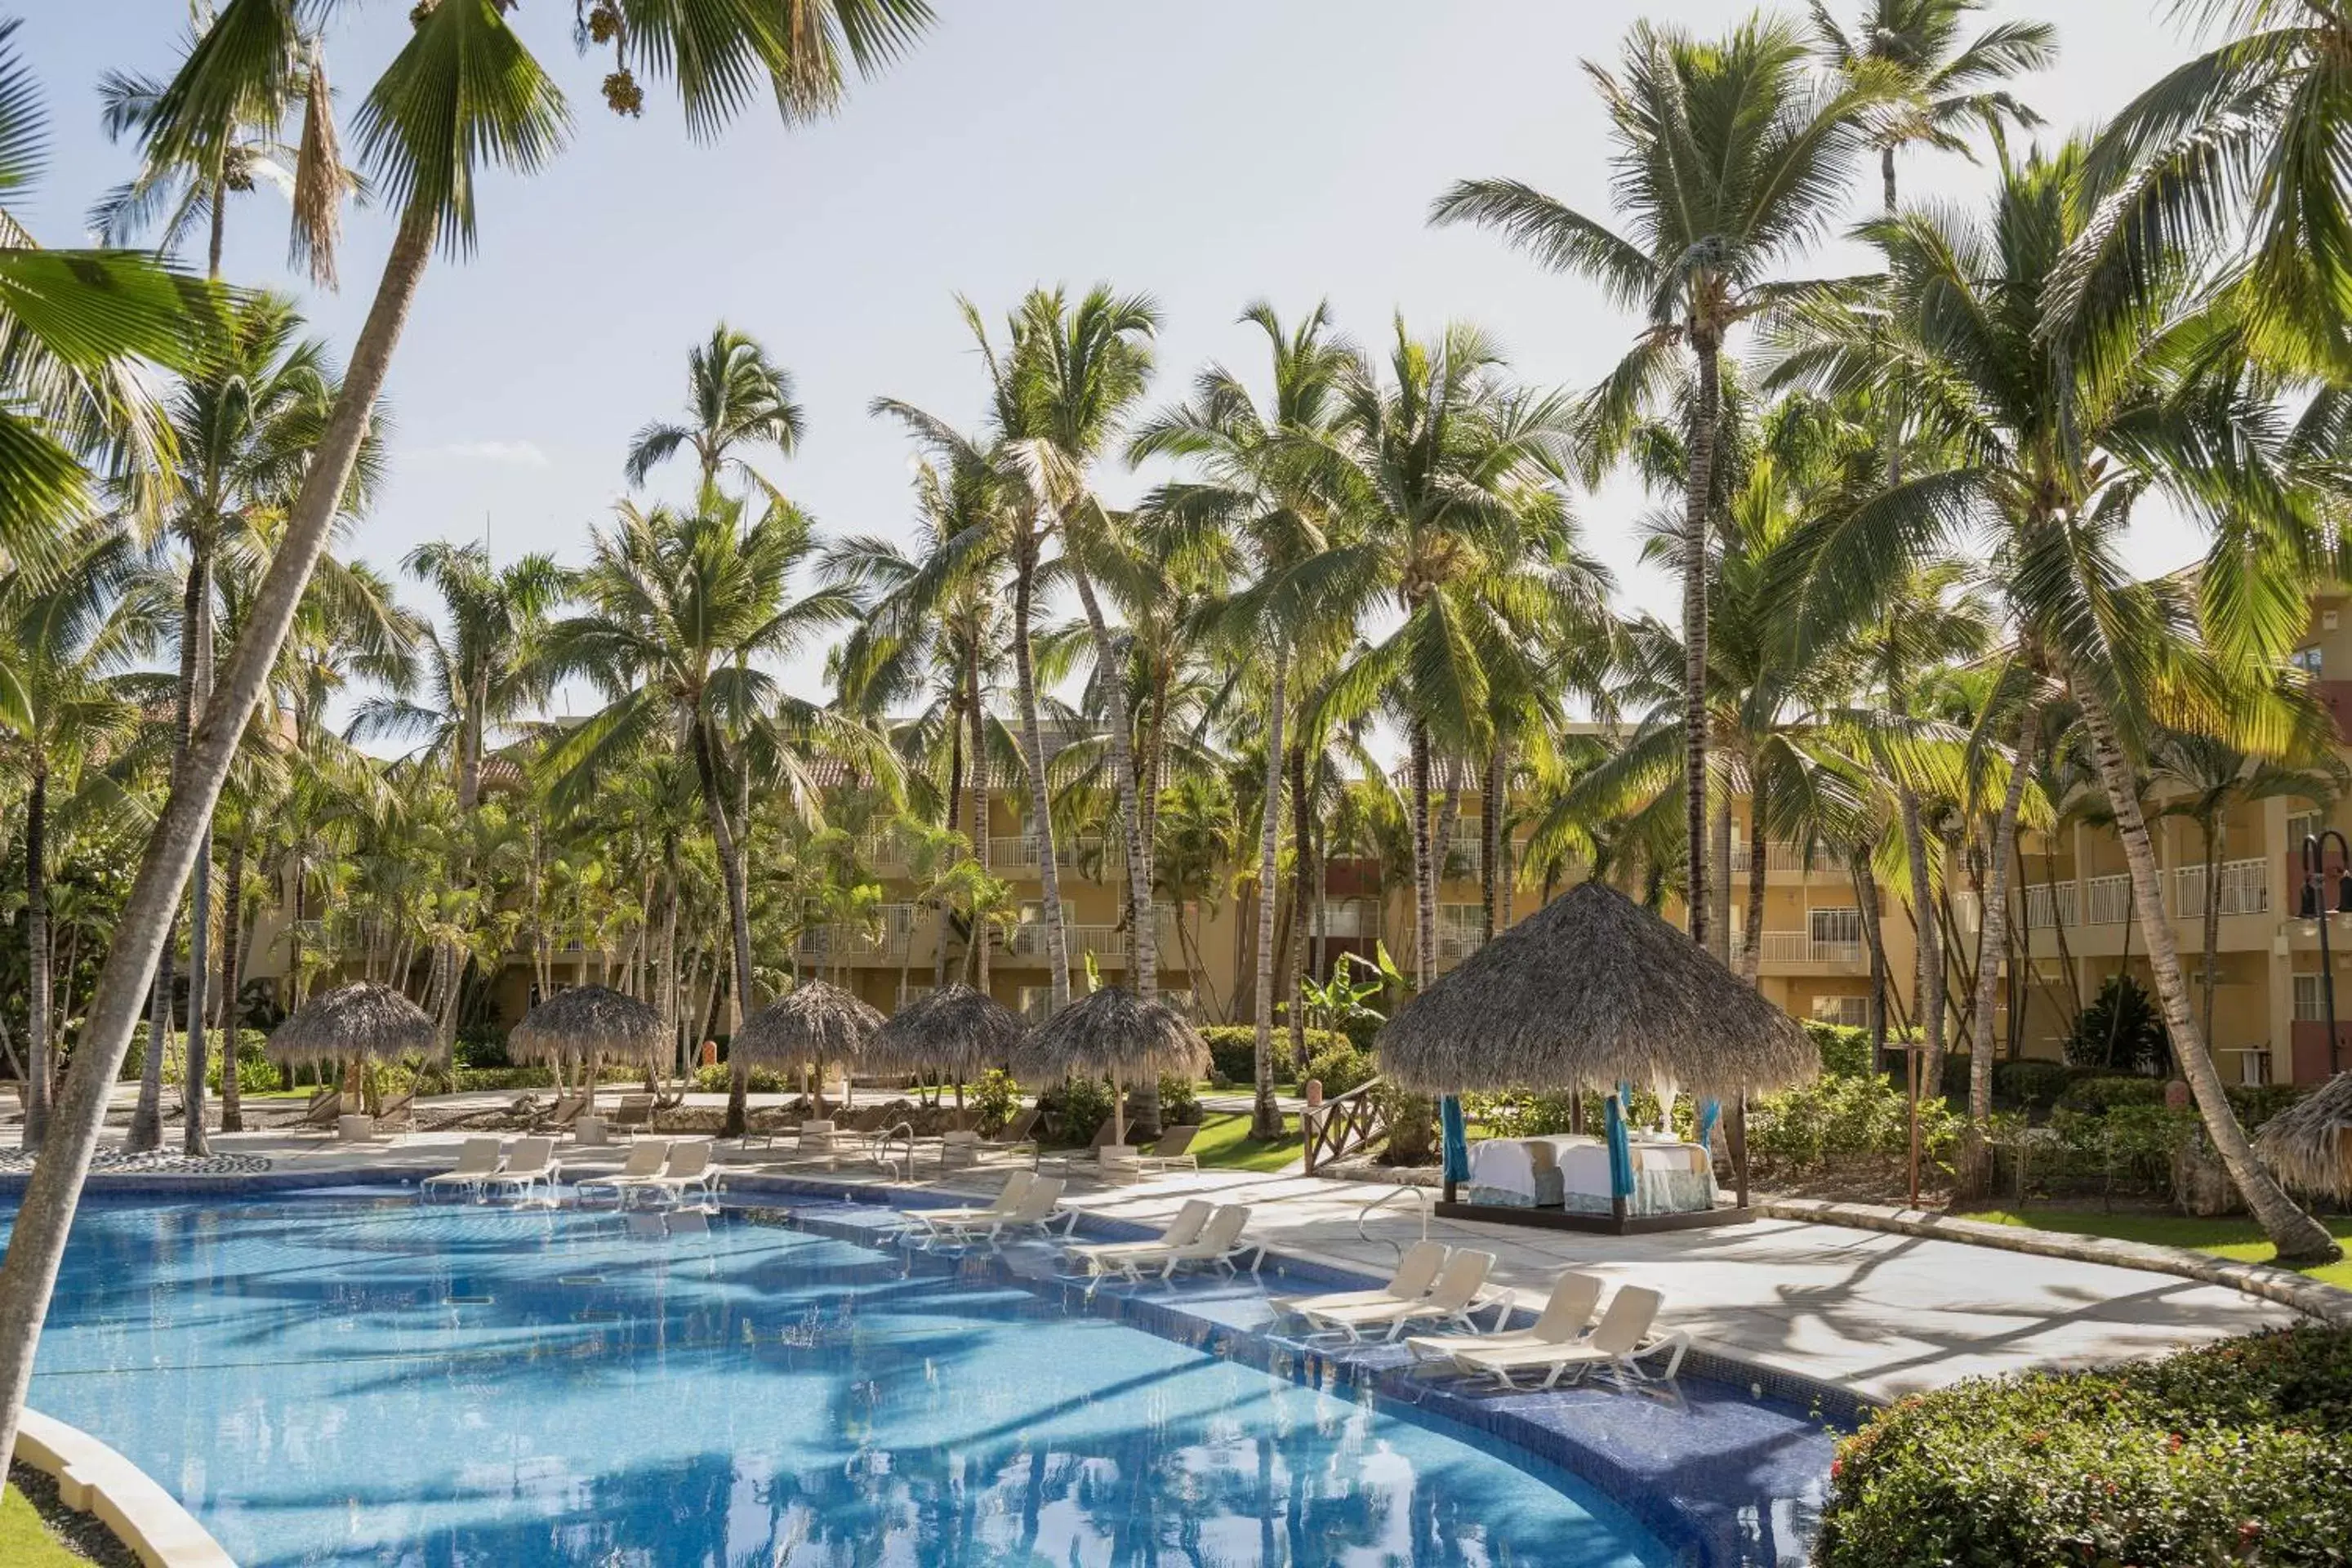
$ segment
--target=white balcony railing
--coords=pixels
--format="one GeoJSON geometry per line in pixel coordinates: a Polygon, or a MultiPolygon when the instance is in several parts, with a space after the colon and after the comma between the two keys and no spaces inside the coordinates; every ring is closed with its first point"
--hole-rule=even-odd
{"type": "Polygon", "coordinates": [[[2086,889],[2088,911],[2086,923],[2093,925],[2124,923],[2131,913],[2131,885],[2128,874],[2114,874],[2087,879],[2083,885],[2086,889]]]}
{"type": "MultiPolygon", "coordinates": [[[[1076,963],[1084,953],[1093,952],[1097,959],[1126,956],[1127,932],[1115,925],[1074,923],[1064,926],[1069,956],[1076,963]]],[[[1005,950],[1015,956],[1044,958],[1048,954],[1046,926],[1042,921],[1023,922],[1006,934],[1005,950]]]]}
{"type": "MultiPolygon", "coordinates": [[[[2269,909],[2268,862],[2258,858],[2224,862],[2216,868],[2219,913],[2224,916],[2267,913],[2269,909]]],[[[2177,868],[2173,874],[2173,916],[2182,920],[2201,920],[2205,914],[2206,870],[2201,865],[2177,868]]]]}
{"type": "Polygon", "coordinates": [[[2056,884],[2029,884],[2025,890],[2025,922],[2028,930],[2048,929],[2059,923],[2070,927],[2079,924],[2076,883],[2068,881],[2056,884]]]}
{"type": "Polygon", "coordinates": [[[1039,839],[1028,835],[992,837],[989,842],[991,868],[997,872],[1034,869],[1039,866],[1041,858],[1039,839]]]}
{"type": "Polygon", "coordinates": [[[1854,965],[1863,960],[1864,944],[1858,941],[1817,939],[1807,931],[1766,931],[1762,935],[1760,959],[1765,964],[1833,965],[1854,965]]]}
{"type": "MultiPolygon", "coordinates": [[[[1801,845],[1786,841],[1768,841],[1766,847],[1766,868],[1768,872],[1798,873],[1843,870],[1845,863],[1842,856],[1826,847],[1817,847],[1809,856],[1801,845]]],[[[1729,868],[1733,873],[1745,874],[1752,868],[1751,845],[1747,839],[1736,837],[1732,845],[1729,868]]]]}

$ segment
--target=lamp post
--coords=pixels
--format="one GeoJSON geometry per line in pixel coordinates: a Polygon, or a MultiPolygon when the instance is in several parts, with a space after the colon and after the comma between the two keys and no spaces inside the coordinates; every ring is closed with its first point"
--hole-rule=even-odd
{"type": "Polygon", "coordinates": [[[2299,911],[2302,920],[2316,927],[2321,958],[2321,989],[2326,1025],[2330,1074],[2341,1070],[2332,960],[2328,936],[2329,914],[2352,913],[2352,847],[2340,832],[2327,827],[2315,834],[2306,835],[2302,847],[2302,860],[2305,876],[2299,911]],[[2332,839],[2339,856],[2338,896],[2334,910],[2325,908],[2323,855],[2326,841],[2332,839]]]}

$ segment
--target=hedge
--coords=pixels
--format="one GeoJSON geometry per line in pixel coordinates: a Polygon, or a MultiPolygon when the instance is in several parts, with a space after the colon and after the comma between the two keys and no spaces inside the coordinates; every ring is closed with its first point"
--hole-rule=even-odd
{"type": "Polygon", "coordinates": [[[2084,1372],[1973,1381],[1905,1400],[1874,1416],[1839,1448],[1814,1562],[1822,1568],[1909,1568],[1915,1564],[2013,1565],[2343,1564],[2352,1532],[2352,1331],[2310,1327],[2210,1345],[2159,1361],[2084,1372]]]}
{"type": "MultiPolygon", "coordinates": [[[[1216,1025],[1199,1030],[1210,1051],[1214,1073],[1236,1085],[1255,1082],[1255,1028],[1250,1025],[1216,1025]]],[[[1310,1061],[1335,1048],[1353,1048],[1348,1035],[1333,1030],[1311,1028],[1305,1030],[1305,1045],[1310,1061]]],[[[1290,1080],[1289,1036],[1286,1025],[1277,1023],[1273,1044],[1275,1078],[1286,1081],[1290,1080]]]]}

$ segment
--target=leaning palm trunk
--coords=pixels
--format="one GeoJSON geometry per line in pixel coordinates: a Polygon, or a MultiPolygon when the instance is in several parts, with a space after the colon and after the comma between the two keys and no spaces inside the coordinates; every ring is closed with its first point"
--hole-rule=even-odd
{"type": "MultiPolygon", "coordinates": [[[[207,1070],[209,952],[212,827],[209,813],[201,827],[190,892],[188,1026],[184,1070],[184,1153],[199,1158],[209,1152],[205,1129],[205,1084],[207,1070]]],[[[195,605],[193,701],[199,706],[207,703],[212,686],[214,623],[211,612],[211,552],[208,545],[200,542],[192,558],[190,592],[195,605]]]]}
{"type": "Polygon", "coordinates": [[[1263,1140],[1280,1136],[1281,1126],[1273,1091],[1273,1013],[1275,991],[1274,935],[1284,761],[1283,740],[1286,668],[1285,649],[1276,650],[1269,688],[1257,892],[1255,962],[1254,971],[1254,1021],[1255,1025],[1253,1135],[1263,1140]]]}
{"type": "MultiPolygon", "coordinates": [[[[133,1152],[150,1152],[161,1146],[163,1056],[175,1016],[173,942],[167,938],[159,953],[150,1024],[150,1048],[142,1058],[142,1083],[124,1146],[133,1152]]],[[[196,650],[199,643],[201,590],[198,573],[192,562],[184,596],[180,666],[176,688],[172,777],[176,781],[184,769],[195,720],[196,650]]]]}
{"type": "Polygon", "coordinates": [[[224,889],[223,954],[220,1007],[224,1040],[221,1065],[222,1131],[242,1131],[241,1089],[238,1079],[238,1026],[236,1002],[241,980],[243,883],[249,846],[249,833],[241,828],[232,841],[226,868],[224,889]]]}
{"type": "Polygon", "coordinates": [[[1916,793],[1906,784],[1897,783],[1898,799],[1914,906],[1916,952],[1915,1008],[1923,1043],[1923,1081],[1930,1086],[1940,1085],[1943,1056],[1944,973],[1920,805],[1916,793]]]}
{"type": "Polygon", "coordinates": [[[1710,892],[1706,815],[1709,736],[1706,704],[1708,528],[1719,395],[1719,344],[1713,336],[1694,331],[1690,342],[1696,360],[1697,382],[1690,416],[1685,521],[1683,630],[1685,687],[1684,696],[1685,821],[1688,863],[1686,899],[1689,930],[1694,940],[1728,963],[1727,932],[1708,929],[1710,892]]]}
{"type": "Polygon", "coordinates": [[[1037,697],[1030,636],[1034,578],[1034,542],[1024,548],[1015,571],[1013,638],[1024,765],[1030,777],[1033,831],[1036,838],[1052,1006],[1056,1013],[1069,1003],[1071,984],[1066,933],[1064,923],[1051,820],[1046,763],[1037,710],[1037,697]]]}
{"type": "Polygon", "coordinates": [[[47,767],[37,767],[29,784],[26,815],[27,968],[27,1068],[24,1147],[43,1149],[51,1115],[50,954],[46,871],[47,767]]]}
{"type": "Polygon", "coordinates": [[[2200,825],[2204,831],[2203,898],[2201,931],[2203,990],[2200,1029],[2209,1048],[2212,1040],[2218,971],[2218,953],[2221,917],[2218,879],[2221,858],[2221,825],[2218,814],[2200,825]]]}
{"type": "Polygon", "coordinates": [[[2030,701],[2020,713],[2015,752],[1994,835],[1979,902],[1979,936],[1971,1016],[1969,1118],[1964,1145],[1962,1184],[1966,1191],[1985,1191],[1990,1176],[1987,1135],[1991,1111],[1994,1008],[2008,939],[2008,882],[2024,790],[2033,765],[2040,716],[2030,701]]]}
{"type": "Polygon", "coordinates": [[[2324,1262],[2339,1258],[2341,1251],[2325,1226],[2298,1207],[2258,1160],[2227,1099],[2225,1089],[2192,1015],[2173,931],[2162,900],[2160,873],[2126,756],[2104,696],[2088,681],[2074,682],[2075,694],[2130,870],[2140,924],[2179,1069],[2187,1078],[2213,1149],[2284,1264],[2324,1262]]]}
{"type": "MultiPolygon", "coordinates": [[[[752,1012],[751,966],[747,891],[740,849],[729,823],[717,753],[717,742],[707,715],[696,714],[691,721],[696,763],[728,898],[737,1031],[752,1012]]],[[[741,1138],[747,1123],[748,1063],[741,1053],[731,1049],[729,1100],[720,1136],[741,1138]]]]}
{"type": "Polygon", "coordinates": [[[403,220],[340,393],[239,637],[144,851],[98,983],[82,1038],[43,1152],[25,1192],[0,1274],[0,1458],[12,1453],[39,1337],[68,1231],[99,1138],[110,1096],[179,898],[198,854],[205,822],[329,535],[403,327],[429,259],[436,226],[432,210],[412,208],[403,220]]]}

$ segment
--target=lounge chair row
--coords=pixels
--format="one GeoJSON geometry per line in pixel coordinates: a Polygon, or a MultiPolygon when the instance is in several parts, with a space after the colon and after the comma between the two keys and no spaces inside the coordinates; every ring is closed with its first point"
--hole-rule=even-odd
{"type": "Polygon", "coordinates": [[[545,1200],[552,1205],[562,1166],[554,1158],[554,1138],[540,1136],[518,1138],[509,1150],[496,1137],[469,1138],[461,1145],[457,1164],[449,1171],[425,1177],[420,1184],[420,1196],[429,1196],[438,1191],[454,1189],[477,1195],[511,1191],[528,1200],[535,1187],[545,1184],[545,1200]]]}

